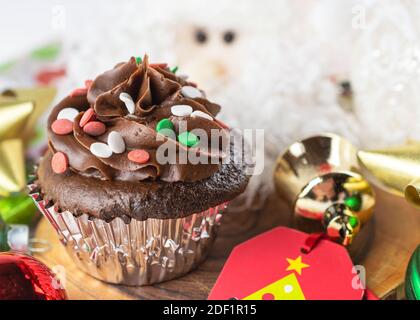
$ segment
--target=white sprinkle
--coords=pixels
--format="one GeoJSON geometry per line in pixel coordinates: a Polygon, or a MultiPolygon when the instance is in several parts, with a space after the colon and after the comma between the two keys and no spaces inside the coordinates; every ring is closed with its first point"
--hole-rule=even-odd
{"type": "Polygon", "coordinates": [[[195,98],[199,98],[203,97],[202,92],[196,88],[192,86],[184,86],[181,88],[181,92],[184,97],[193,99],[195,98]]]}
{"type": "Polygon", "coordinates": [[[124,152],[126,148],[124,140],[120,133],[116,132],[117,131],[113,131],[109,133],[107,142],[110,149],[113,153],[119,154],[124,152]]]}
{"type": "Polygon", "coordinates": [[[212,121],[213,119],[213,117],[208,114],[203,112],[199,110],[194,110],[196,111],[192,112],[191,117],[198,117],[206,119],[212,121]]]}
{"type": "Polygon", "coordinates": [[[120,100],[124,102],[127,109],[130,114],[134,114],[135,110],[135,105],[132,98],[128,93],[122,92],[119,96],[120,100]]]}
{"type": "Polygon", "coordinates": [[[73,122],[76,117],[79,113],[79,110],[69,107],[70,108],[65,108],[60,111],[57,116],[57,119],[65,119],[69,120],[73,122]]]}
{"type": "Polygon", "coordinates": [[[285,285],[284,288],[284,292],[287,293],[291,293],[293,290],[293,286],[291,285],[285,285]]]}
{"type": "Polygon", "coordinates": [[[182,117],[185,116],[190,116],[193,110],[191,106],[187,105],[175,105],[171,107],[171,112],[173,115],[182,117]]]}
{"type": "Polygon", "coordinates": [[[111,157],[112,153],[112,152],[108,145],[104,143],[100,143],[96,142],[98,143],[92,143],[90,146],[90,150],[92,154],[98,157],[103,158],[107,158],[111,157]]]}

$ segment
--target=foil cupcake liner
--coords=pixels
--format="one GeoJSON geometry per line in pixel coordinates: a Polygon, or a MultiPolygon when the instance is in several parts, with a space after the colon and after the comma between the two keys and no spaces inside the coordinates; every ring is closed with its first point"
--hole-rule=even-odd
{"type": "Polygon", "coordinates": [[[87,273],[96,278],[109,283],[130,285],[134,286],[149,285],[173,279],[186,274],[198,266],[205,258],[215,239],[222,216],[222,211],[228,207],[226,203],[208,209],[202,212],[193,214],[183,218],[167,219],[149,219],[142,221],[133,219],[128,224],[118,217],[109,222],[83,214],[77,217],[68,211],[60,211],[52,201],[44,200],[40,191],[35,184],[29,186],[30,195],[43,215],[47,218],[58,234],[59,239],[78,266],[87,273]]]}

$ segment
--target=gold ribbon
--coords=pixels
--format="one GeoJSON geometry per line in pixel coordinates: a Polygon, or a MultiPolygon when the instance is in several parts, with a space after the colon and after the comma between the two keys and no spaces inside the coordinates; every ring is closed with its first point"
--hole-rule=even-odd
{"type": "Polygon", "coordinates": [[[46,109],[54,98],[56,91],[54,88],[46,87],[41,88],[27,88],[7,90],[2,92],[0,96],[0,196],[8,196],[10,193],[20,191],[24,188],[26,183],[25,174],[25,166],[24,151],[26,145],[34,135],[35,131],[35,126],[39,117],[46,109]]]}

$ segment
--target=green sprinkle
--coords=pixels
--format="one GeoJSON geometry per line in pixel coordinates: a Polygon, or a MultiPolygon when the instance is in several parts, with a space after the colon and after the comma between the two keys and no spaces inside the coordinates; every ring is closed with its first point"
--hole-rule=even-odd
{"type": "Polygon", "coordinates": [[[142,58],[139,56],[135,58],[136,60],[136,64],[141,64],[142,62],[142,58]]]}
{"type": "Polygon", "coordinates": [[[158,133],[174,140],[176,140],[176,134],[174,130],[166,128],[162,128],[164,129],[161,129],[158,133]]]}
{"type": "Polygon", "coordinates": [[[60,52],[60,46],[56,44],[50,44],[50,45],[42,47],[31,52],[31,57],[35,59],[44,60],[52,60],[58,56],[60,52]]]}
{"type": "Polygon", "coordinates": [[[156,131],[158,132],[162,130],[163,129],[169,129],[173,130],[174,128],[174,126],[172,122],[168,118],[164,118],[160,120],[156,126],[156,131]]]}
{"type": "Polygon", "coordinates": [[[173,67],[170,71],[175,74],[178,70],[178,66],[174,66],[176,67],[173,67]]]}
{"type": "Polygon", "coordinates": [[[158,133],[171,138],[174,139],[176,139],[176,135],[174,130],[174,126],[172,122],[169,119],[165,118],[161,120],[160,120],[156,126],[156,130],[158,133]]]}
{"type": "Polygon", "coordinates": [[[350,216],[348,220],[348,222],[352,228],[355,228],[359,223],[358,218],[354,216],[350,216]]]}
{"type": "Polygon", "coordinates": [[[345,199],[344,202],[352,211],[358,212],[361,208],[362,204],[362,200],[359,194],[355,194],[355,195],[350,196],[345,199]]]}
{"type": "Polygon", "coordinates": [[[178,136],[178,141],[182,144],[186,146],[191,147],[195,146],[199,141],[198,137],[194,134],[190,132],[186,131],[187,132],[184,132],[179,135],[178,136]]]}

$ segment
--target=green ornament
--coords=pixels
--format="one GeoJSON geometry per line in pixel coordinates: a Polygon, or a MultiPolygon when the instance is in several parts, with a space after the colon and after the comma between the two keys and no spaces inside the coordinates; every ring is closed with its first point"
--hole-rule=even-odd
{"type": "Polygon", "coordinates": [[[362,200],[359,194],[354,194],[354,195],[347,197],[344,201],[344,202],[352,211],[357,212],[361,209],[362,204],[362,200]]]}
{"type": "Polygon", "coordinates": [[[52,60],[57,57],[60,52],[60,46],[56,44],[50,44],[50,45],[42,47],[33,51],[30,56],[35,59],[42,60],[52,60]]]}
{"type": "Polygon", "coordinates": [[[406,273],[405,282],[405,292],[407,300],[420,300],[420,244],[414,252],[409,262],[406,273]]]}
{"type": "Polygon", "coordinates": [[[358,227],[357,226],[359,223],[358,218],[354,216],[350,216],[348,219],[348,222],[352,228],[358,227]]]}
{"type": "Polygon", "coordinates": [[[139,56],[135,58],[136,60],[136,64],[141,64],[142,62],[142,58],[139,56]]]}
{"type": "Polygon", "coordinates": [[[187,132],[184,132],[179,135],[178,136],[178,141],[182,144],[186,146],[191,147],[195,146],[199,141],[198,137],[194,134],[190,132],[186,131],[187,132]]]}
{"type": "Polygon", "coordinates": [[[178,66],[176,66],[172,68],[171,71],[171,72],[175,74],[178,70],[178,66]]]}
{"type": "Polygon", "coordinates": [[[21,193],[17,193],[19,194],[14,194],[8,197],[0,198],[0,216],[6,223],[11,224],[30,224],[32,221],[37,209],[32,199],[28,195],[21,193]]]}

